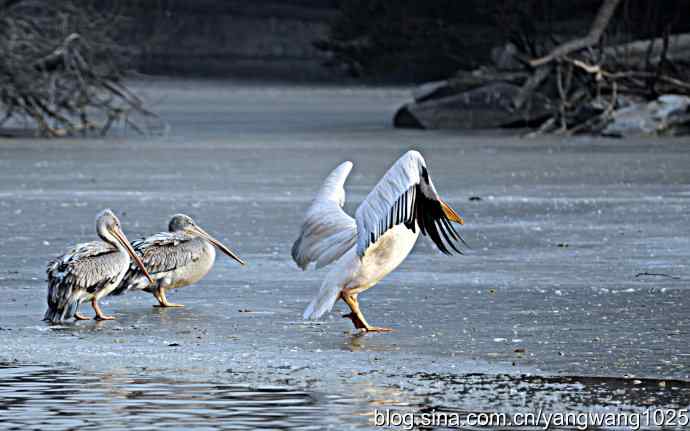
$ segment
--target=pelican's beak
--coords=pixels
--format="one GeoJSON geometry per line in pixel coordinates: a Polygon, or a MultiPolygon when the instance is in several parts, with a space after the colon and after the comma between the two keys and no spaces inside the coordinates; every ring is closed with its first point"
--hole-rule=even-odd
{"type": "Polygon", "coordinates": [[[122,230],[116,227],[112,231],[115,237],[122,245],[127,251],[131,258],[137,265],[142,271],[151,284],[155,283],[153,279],[145,267],[144,263],[134,250],[122,230]]]}
{"type": "Polygon", "coordinates": [[[464,220],[447,204],[443,201],[442,200],[440,201],[442,209],[445,215],[449,220],[457,223],[461,225],[464,225],[464,220]]]}
{"type": "Polygon", "coordinates": [[[201,228],[195,225],[191,229],[197,234],[211,243],[218,248],[224,253],[241,264],[242,266],[247,264],[236,254],[228,248],[201,228]]]}

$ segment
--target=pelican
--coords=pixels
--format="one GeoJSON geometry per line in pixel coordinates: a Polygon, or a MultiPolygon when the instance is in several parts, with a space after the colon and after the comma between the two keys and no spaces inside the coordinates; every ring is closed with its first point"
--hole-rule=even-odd
{"type": "Polygon", "coordinates": [[[392,166],[357,209],[354,219],[342,210],[345,200],[344,184],[353,166],[349,161],[342,163],[329,174],[308,210],[299,236],[292,248],[292,257],[299,267],[305,270],[314,262],[316,269],[335,263],[327,274],[318,293],[303,313],[304,319],[317,319],[330,310],[338,299],[342,299],[352,311],[343,317],[351,319],[356,329],[365,332],[390,332],[390,328],[370,326],[359,308],[358,295],[375,285],[401,263],[410,252],[420,233],[428,235],[443,253],[451,255],[452,251],[462,254],[453,241],[464,242],[449,222],[464,224],[463,219],[447,204],[439,196],[433,184],[424,159],[418,151],[408,151],[392,166]]]}
{"type": "Polygon", "coordinates": [[[77,311],[84,300],[90,300],[98,320],[111,320],[115,318],[103,314],[98,302],[103,297],[107,295],[117,287],[130,266],[130,258],[140,267],[142,272],[149,281],[153,282],[142,261],[135,253],[120,226],[120,222],[111,210],[107,209],[98,214],[96,221],[96,231],[102,241],[97,241],[79,244],[65,254],[49,262],[47,270],[48,278],[48,308],[43,319],[56,324],[73,317],[77,320],[89,320],[77,311]]]}
{"type": "Polygon", "coordinates": [[[216,254],[214,246],[242,265],[246,265],[242,259],[196,224],[192,218],[183,214],[176,214],[170,220],[168,226],[168,232],[162,232],[140,240],[134,241],[131,245],[141,257],[147,268],[155,279],[155,283],[149,284],[139,267],[132,265],[116,290],[113,294],[120,294],[133,289],[146,291],[153,294],[159,303],[158,307],[183,307],[183,305],[168,302],[166,295],[166,290],[187,286],[195,283],[205,277],[214,264],[216,254]]]}

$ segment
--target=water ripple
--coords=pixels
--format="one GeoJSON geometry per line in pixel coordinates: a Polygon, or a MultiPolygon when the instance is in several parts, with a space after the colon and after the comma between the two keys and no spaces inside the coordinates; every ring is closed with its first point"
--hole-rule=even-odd
{"type": "Polygon", "coordinates": [[[141,376],[133,377],[127,374],[85,374],[76,370],[34,365],[0,364],[0,421],[6,429],[116,429],[125,426],[130,429],[157,428],[184,429],[216,428],[248,429],[317,430],[326,428],[325,406],[311,393],[282,387],[268,387],[252,388],[239,385],[229,385],[141,376]]]}

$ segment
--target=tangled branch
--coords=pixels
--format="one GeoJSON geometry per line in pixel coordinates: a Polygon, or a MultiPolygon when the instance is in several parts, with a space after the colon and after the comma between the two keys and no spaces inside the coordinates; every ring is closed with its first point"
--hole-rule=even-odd
{"type": "Polygon", "coordinates": [[[688,64],[674,63],[669,55],[670,51],[685,52],[690,44],[690,35],[671,36],[668,26],[663,37],[619,46],[602,46],[601,39],[621,0],[604,0],[587,35],[558,45],[546,55],[529,61],[529,65],[534,68],[532,74],[522,85],[520,92],[513,102],[514,106],[519,109],[537,91],[550,95],[555,108],[552,116],[543,123],[536,133],[554,132],[571,134],[583,132],[592,133],[601,132],[611,120],[616,109],[631,98],[651,100],[663,94],[690,95],[690,82],[686,80],[688,64]],[[653,49],[659,44],[661,49],[653,49]]]}
{"type": "Polygon", "coordinates": [[[83,5],[68,1],[54,2],[46,0],[8,0],[0,3],[0,54],[4,60],[0,63],[0,109],[4,114],[0,122],[0,127],[12,119],[28,119],[42,135],[52,137],[92,132],[104,134],[117,122],[124,122],[136,130],[142,130],[131,118],[134,112],[148,117],[156,116],[145,108],[142,101],[123,84],[124,71],[132,51],[117,44],[116,34],[121,17],[114,13],[102,14],[83,5]]]}

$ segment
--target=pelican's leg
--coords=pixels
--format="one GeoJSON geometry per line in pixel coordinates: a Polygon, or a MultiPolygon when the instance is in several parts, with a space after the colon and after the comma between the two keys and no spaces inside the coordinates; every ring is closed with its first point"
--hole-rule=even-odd
{"type": "Polygon", "coordinates": [[[343,316],[351,319],[356,329],[366,332],[392,332],[393,328],[377,327],[369,325],[363,315],[359,307],[356,292],[355,294],[351,293],[349,289],[345,288],[341,293],[341,299],[348,305],[352,312],[343,316]]]}
{"type": "Polygon", "coordinates": [[[79,313],[78,309],[81,304],[81,301],[77,307],[77,311],[74,316],[75,320],[79,321],[80,320],[89,320],[92,318],[83,315],[79,313]]]}
{"type": "Polygon", "coordinates": [[[115,318],[111,316],[104,315],[98,303],[98,301],[95,296],[91,301],[91,304],[96,314],[95,320],[114,320],[115,318]]]}
{"type": "Polygon", "coordinates": [[[159,305],[154,305],[154,307],[184,307],[184,304],[177,304],[168,302],[165,293],[165,288],[162,283],[159,283],[158,286],[154,292],[154,297],[159,301],[159,305]]]}

